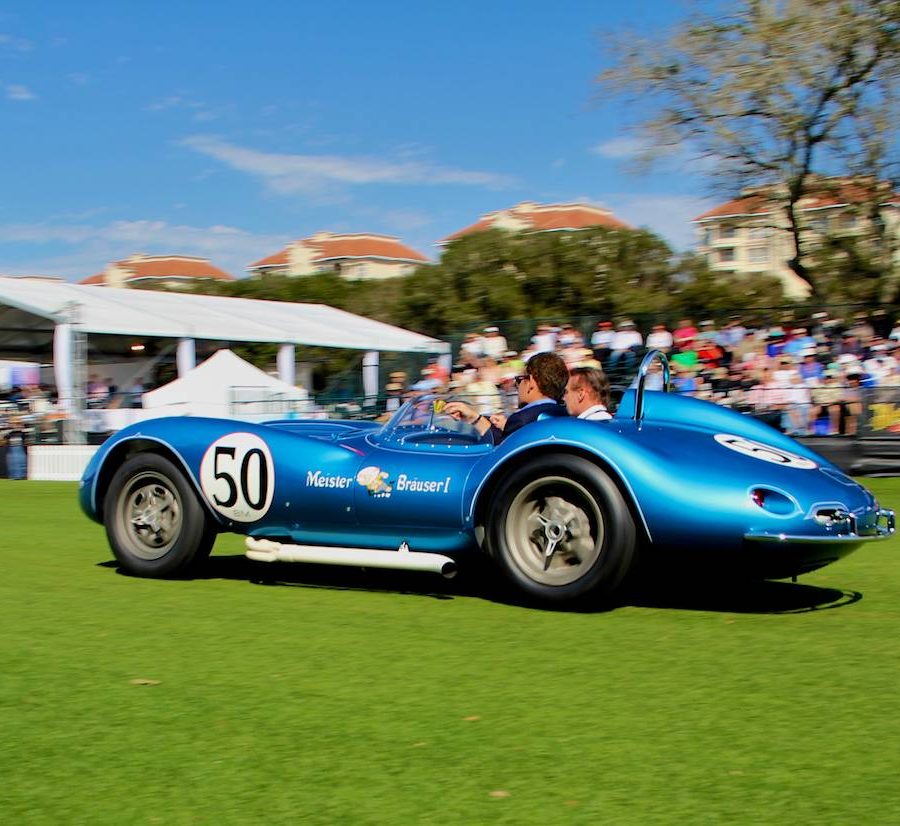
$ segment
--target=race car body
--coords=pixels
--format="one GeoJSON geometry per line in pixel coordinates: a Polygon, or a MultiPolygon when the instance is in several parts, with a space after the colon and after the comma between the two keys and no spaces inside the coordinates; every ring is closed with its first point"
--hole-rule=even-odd
{"type": "Polygon", "coordinates": [[[498,445],[443,413],[444,400],[424,396],[406,403],[387,424],[339,421],[280,421],[256,425],[223,419],[173,418],[152,420],[122,430],[100,448],[84,474],[80,494],[85,513],[104,524],[117,560],[130,572],[151,577],[175,574],[207,555],[218,532],[245,533],[251,558],[424,569],[452,573],[457,558],[486,551],[521,590],[545,600],[562,601],[613,591],[632,567],[639,547],[670,555],[703,555],[723,569],[752,576],[782,579],[832,563],[867,541],[889,536],[894,530],[894,513],[882,509],[866,489],[810,450],[764,424],[711,403],[644,388],[655,354],[642,364],[637,387],[627,392],[609,422],[552,417],[525,426],[498,445]]]}

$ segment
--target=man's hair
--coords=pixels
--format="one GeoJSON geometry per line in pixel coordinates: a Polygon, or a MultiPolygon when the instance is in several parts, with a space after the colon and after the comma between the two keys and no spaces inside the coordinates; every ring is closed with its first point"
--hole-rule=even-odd
{"type": "Polygon", "coordinates": [[[546,397],[560,402],[564,394],[569,375],[565,362],[558,354],[547,352],[541,352],[531,357],[526,364],[526,374],[534,379],[541,393],[546,397]]]}
{"type": "Polygon", "coordinates": [[[572,368],[571,376],[576,379],[576,385],[588,391],[601,404],[608,408],[610,400],[610,383],[604,371],[595,367],[584,366],[572,368]]]}

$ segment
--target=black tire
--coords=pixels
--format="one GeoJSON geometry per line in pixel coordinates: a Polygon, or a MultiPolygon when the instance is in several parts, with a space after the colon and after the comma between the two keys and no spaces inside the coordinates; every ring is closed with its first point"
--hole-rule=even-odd
{"type": "Polygon", "coordinates": [[[581,457],[563,455],[532,460],[515,470],[501,484],[492,500],[487,535],[489,551],[503,572],[518,589],[542,601],[560,603],[579,601],[588,596],[599,599],[612,593],[626,576],[635,558],[637,536],[634,521],[627,505],[615,483],[595,464],[581,457]]]}
{"type": "Polygon", "coordinates": [[[202,561],[211,551],[216,535],[197,496],[182,472],[168,459],[154,453],[141,453],[127,460],[114,475],[104,500],[104,522],[109,542],[117,561],[126,572],[140,577],[168,577],[183,573],[196,561],[202,561]]]}
{"type": "Polygon", "coordinates": [[[189,565],[191,570],[198,570],[209,558],[212,552],[218,533],[212,525],[212,520],[206,519],[207,527],[195,553],[189,565]]]}

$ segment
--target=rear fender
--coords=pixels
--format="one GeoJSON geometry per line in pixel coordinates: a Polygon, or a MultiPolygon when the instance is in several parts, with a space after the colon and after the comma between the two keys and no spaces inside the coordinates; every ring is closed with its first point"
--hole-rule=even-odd
{"type": "MultiPolygon", "coordinates": [[[[682,426],[694,429],[701,429],[711,433],[724,432],[764,443],[809,459],[822,466],[835,466],[811,449],[765,423],[746,414],[740,413],[710,401],[677,394],[650,390],[645,394],[644,414],[640,427],[663,426],[682,426]]],[[[629,390],[623,397],[615,416],[615,421],[628,420],[633,416],[636,396],[634,390],[629,390]]]]}
{"type": "Polygon", "coordinates": [[[477,468],[468,478],[466,501],[470,502],[466,521],[475,528],[477,537],[481,543],[482,536],[480,530],[484,524],[494,493],[499,485],[510,472],[527,462],[564,453],[584,458],[600,467],[617,485],[631,512],[635,522],[642,529],[645,539],[652,542],[653,538],[638,497],[623,470],[623,457],[616,455],[616,451],[602,451],[590,448],[583,443],[558,439],[551,445],[524,445],[510,452],[482,475],[477,468]]]}

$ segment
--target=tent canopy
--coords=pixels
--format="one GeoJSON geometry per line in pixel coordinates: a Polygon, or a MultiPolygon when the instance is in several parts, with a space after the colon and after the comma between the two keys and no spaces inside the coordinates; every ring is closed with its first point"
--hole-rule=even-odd
{"type": "Polygon", "coordinates": [[[167,415],[185,415],[226,417],[233,412],[233,406],[246,413],[267,412],[256,407],[269,408],[279,402],[294,402],[309,399],[306,391],[275,378],[245,361],[229,350],[219,350],[208,359],[175,380],[143,395],[143,408],[167,415]]]}
{"type": "Polygon", "coordinates": [[[369,319],[325,305],[268,301],[264,300],[78,285],[47,279],[0,277],[0,352],[33,353],[37,347],[46,345],[56,323],[73,320],[83,333],[148,338],[187,338],[210,341],[267,343],[395,352],[448,353],[447,343],[397,327],[369,319]]]}

